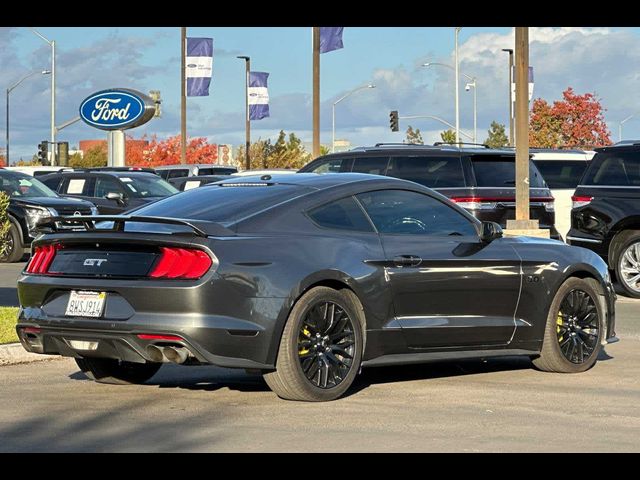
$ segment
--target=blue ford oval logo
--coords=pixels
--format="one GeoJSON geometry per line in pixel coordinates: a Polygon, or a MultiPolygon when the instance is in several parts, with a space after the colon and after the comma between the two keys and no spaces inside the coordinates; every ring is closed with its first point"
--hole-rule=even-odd
{"type": "Polygon", "coordinates": [[[143,98],[129,90],[114,90],[116,89],[98,92],[90,96],[83,101],[80,107],[80,116],[86,123],[97,128],[108,130],[119,129],[125,129],[134,126],[141,118],[145,113],[145,102],[143,98]]]}

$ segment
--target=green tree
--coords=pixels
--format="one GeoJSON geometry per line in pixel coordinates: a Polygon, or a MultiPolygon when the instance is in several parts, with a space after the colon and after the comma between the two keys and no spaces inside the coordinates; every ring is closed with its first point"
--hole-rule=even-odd
{"type": "Polygon", "coordinates": [[[493,120],[488,131],[488,136],[484,143],[492,148],[500,148],[508,145],[508,138],[505,132],[505,128],[506,128],[504,124],[500,124],[493,120]]]}
{"type": "Polygon", "coordinates": [[[320,145],[320,155],[323,156],[328,154],[331,152],[330,148],[324,145],[320,145]]]}
{"type": "Polygon", "coordinates": [[[421,134],[420,129],[415,129],[415,131],[411,125],[409,125],[406,132],[406,139],[407,143],[412,144],[424,144],[424,142],[421,134]]]}
{"type": "Polygon", "coordinates": [[[455,131],[451,129],[449,129],[440,133],[441,138],[443,143],[451,144],[455,144],[456,142],[456,138],[455,131]]]}
{"type": "Polygon", "coordinates": [[[83,156],[77,153],[69,157],[69,167],[78,168],[103,167],[107,165],[107,152],[106,145],[101,144],[87,150],[83,156]]]}

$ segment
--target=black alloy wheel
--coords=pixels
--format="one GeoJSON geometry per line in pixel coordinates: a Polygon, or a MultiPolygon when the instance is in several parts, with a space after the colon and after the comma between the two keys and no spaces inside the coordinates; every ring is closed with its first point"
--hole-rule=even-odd
{"type": "Polygon", "coordinates": [[[323,389],[332,388],[340,384],[347,375],[352,367],[355,350],[355,336],[353,323],[346,311],[335,303],[327,301],[315,305],[309,309],[300,327],[298,342],[298,350],[300,365],[307,379],[314,385],[323,389]]]}
{"type": "Polygon", "coordinates": [[[574,289],[567,293],[560,306],[556,322],[556,328],[560,349],[565,358],[574,364],[582,364],[592,355],[598,344],[600,320],[594,299],[586,291],[574,289]]]}

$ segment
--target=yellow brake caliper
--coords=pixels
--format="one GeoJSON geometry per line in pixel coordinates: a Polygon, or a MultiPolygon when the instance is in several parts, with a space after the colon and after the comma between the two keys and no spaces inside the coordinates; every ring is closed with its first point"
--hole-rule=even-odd
{"type": "MultiPolygon", "coordinates": [[[[558,312],[557,321],[556,319],[557,327],[557,332],[559,335],[560,331],[560,327],[563,323],[562,316],[560,312],[558,312]]],[[[563,336],[559,336],[559,341],[561,341],[563,340],[563,336]]]]}
{"type": "MultiPolygon", "coordinates": [[[[306,325],[303,329],[303,333],[308,339],[311,335],[311,333],[307,330],[306,325]]],[[[309,349],[307,348],[299,351],[299,354],[300,356],[305,354],[309,352],[309,349]]]]}

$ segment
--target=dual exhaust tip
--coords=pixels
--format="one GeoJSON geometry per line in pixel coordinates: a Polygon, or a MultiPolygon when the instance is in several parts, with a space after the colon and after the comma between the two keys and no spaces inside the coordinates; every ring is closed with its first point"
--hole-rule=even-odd
{"type": "Polygon", "coordinates": [[[162,363],[166,361],[177,364],[183,364],[187,359],[189,355],[189,351],[186,347],[176,346],[168,346],[160,347],[156,345],[149,345],[146,349],[148,356],[153,362],[162,363]]]}

